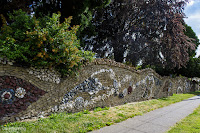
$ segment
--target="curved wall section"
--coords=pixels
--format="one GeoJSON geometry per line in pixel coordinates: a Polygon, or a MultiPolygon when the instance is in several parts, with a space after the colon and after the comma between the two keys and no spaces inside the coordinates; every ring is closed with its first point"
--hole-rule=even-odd
{"type": "Polygon", "coordinates": [[[79,71],[79,75],[69,77],[64,79],[58,73],[53,70],[44,69],[26,68],[17,67],[6,64],[0,65],[0,123],[10,122],[30,118],[35,118],[48,115],[55,112],[60,112],[64,111],[69,112],[76,112],[85,109],[92,109],[96,107],[114,106],[126,103],[170,96],[174,93],[185,93],[196,90],[198,89],[198,85],[184,77],[171,78],[169,77],[162,77],[151,69],[146,69],[139,71],[137,71],[130,67],[120,63],[115,62],[111,60],[97,59],[86,65],[79,71]]]}

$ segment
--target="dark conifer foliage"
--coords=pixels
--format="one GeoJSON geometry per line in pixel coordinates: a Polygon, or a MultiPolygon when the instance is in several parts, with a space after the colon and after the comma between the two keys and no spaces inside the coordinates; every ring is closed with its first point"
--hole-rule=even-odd
{"type": "MultiPolygon", "coordinates": [[[[29,11],[29,8],[28,10],[30,3],[31,5],[31,1],[29,0],[0,0],[0,13],[2,16],[3,14],[5,18],[8,18],[8,13],[12,13],[14,11],[12,10],[17,10],[21,9],[25,11],[29,11]]],[[[2,26],[2,22],[0,18],[0,27],[2,26]]]]}
{"type": "MultiPolygon", "coordinates": [[[[66,18],[70,16],[73,16],[72,25],[81,25],[81,30],[84,30],[84,28],[89,26],[91,22],[93,11],[97,8],[102,8],[110,2],[110,0],[0,0],[0,14],[3,14],[7,19],[7,13],[13,12],[13,10],[15,10],[22,9],[22,10],[30,13],[31,11],[32,13],[34,12],[36,17],[42,17],[46,15],[51,15],[54,13],[61,12],[62,16],[61,17],[61,21],[64,21],[64,18],[66,18]]],[[[2,24],[3,23],[0,23],[0,27],[2,24]]]]}

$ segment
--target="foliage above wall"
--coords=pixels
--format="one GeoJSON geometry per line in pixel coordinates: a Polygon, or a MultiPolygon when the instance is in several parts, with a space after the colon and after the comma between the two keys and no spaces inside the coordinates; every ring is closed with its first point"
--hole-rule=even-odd
{"type": "MultiPolygon", "coordinates": [[[[16,10],[21,9],[24,11],[29,12],[29,13],[34,11],[35,15],[38,16],[45,16],[49,14],[52,14],[56,12],[60,11],[62,15],[61,18],[62,23],[64,20],[64,18],[68,18],[69,16],[73,16],[72,25],[80,25],[80,29],[81,31],[85,29],[87,27],[91,28],[92,19],[93,15],[93,11],[98,8],[102,8],[112,1],[110,0],[62,0],[14,0],[1,0],[0,3],[0,14],[3,14],[6,18],[8,17],[7,14],[9,12],[13,12],[13,10],[16,10]]],[[[0,27],[2,26],[2,22],[0,20],[0,27]]]]}
{"type": "Polygon", "coordinates": [[[148,64],[155,65],[159,64],[169,68],[179,67],[178,68],[185,66],[189,59],[188,49],[195,49],[195,45],[188,36],[184,34],[185,27],[183,18],[185,17],[183,11],[185,5],[188,0],[141,0],[113,0],[107,7],[102,9],[96,10],[94,16],[93,20],[93,24],[96,28],[97,35],[91,37],[85,36],[85,43],[87,44],[87,48],[97,52],[100,57],[114,57],[115,61],[121,62],[126,61],[130,62],[134,65],[141,64],[150,65],[148,64]]]}
{"type": "MultiPolygon", "coordinates": [[[[200,77],[200,58],[196,58],[196,55],[195,50],[189,49],[188,52],[189,56],[189,60],[186,65],[186,66],[179,69],[180,68],[176,68],[178,67],[171,69],[173,68],[164,68],[161,66],[157,65],[155,66],[151,66],[152,69],[154,67],[155,71],[161,75],[168,75],[172,74],[176,75],[180,75],[188,77],[200,77]]],[[[189,36],[188,37],[193,39],[192,41],[195,45],[196,43],[196,50],[197,48],[198,47],[200,43],[198,38],[195,33],[190,26],[186,25],[185,26],[186,28],[185,35],[189,36]]]]}
{"type": "Polygon", "coordinates": [[[67,18],[62,24],[59,19],[61,15],[59,14],[53,14],[52,17],[37,18],[29,16],[23,11],[19,10],[20,11],[14,11],[14,13],[9,15],[10,20],[13,22],[8,26],[5,20],[0,32],[0,44],[1,42],[0,51],[1,51],[0,56],[7,58],[10,60],[14,60],[17,64],[21,64],[31,66],[50,67],[54,67],[64,75],[69,74],[77,69],[81,64],[82,60],[92,59],[93,53],[80,50],[79,41],[76,36],[76,33],[79,27],[80,26],[75,26],[71,27],[70,24],[72,17],[67,18]]]}
{"type": "MultiPolygon", "coordinates": [[[[196,59],[194,60],[190,57],[194,52],[196,50],[198,41],[193,40],[194,33],[190,32],[184,34],[185,30],[189,32],[190,28],[186,26],[183,19],[185,17],[183,10],[188,0],[161,0],[153,1],[129,0],[131,1],[123,0],[67,0],[13,0],[12,1],[4,0],[0,2],[0,14],[3,14],[7,19],[8,17],[7,12],[13,12],[13,9],[20,9],[36,16],[39,23],[39,27],[35,25],[35,20],[28,22],[26,26],[37,27],[36,30],[42,33],[41,37],[47,35],[43,31],[48,28],[46,22],[50,19],[46,15],[51,15],[55,12],[59,11],[63,14],[59,18],[63,23],[66,17],[73,16],[71,20],[69,29],[75,25],[79,25],[76,35],[80,40],[81,46],[85,49],[92,50],[97,53],[97,56],[102,57],[114,58],[117,62],[128,62],[136,66],[139,64],[145,66],[152,66],[170,69],[178,69],[186,67],[190,69],[191,63],[196,67],[198,63],[196,59]],[[39,16],[44,18],[39,20],[39,16]]],[[[57,68],[64,73],[65,68],[71,66],[68,64],[62,65],[63,61],[62,54],[57,55],[58,59],[48,65],[52,66],[58,63],[57,68]]],[[[44,50],[40,50],[37,54],[38,55],[37,60],[47,58],[44,50]]],[[[28,34],[25,36],[30,39],[30,34],[38,36],[39,34],[28,28],[28,34]]],[[[7,23],[12,25],[13,21],[12,19],[0,21],[0,25],[7,23]]],[[[34,64],[40,65],[48,63],[45,61],[34,64]]],[[[24,38],[24,34],[22,34],[18,37],[23,40],[24,38]]],[[[87,53],[87,57],[91,57],[91,53],[87,53]]],[[[23,27],[24,22],[19,25],[23,27]]],[[[73,40],[76,44],[77,39],[73,40]]],[[[55,33],[55,30],[50,36],[55,33]]],[[[71,65],[75,66],[73,62],[71,65]]],[[[21,33],[15,33],[18,35],[21,33]]],[[[48,38],[47,41],[42,42],[48,42],[48,38]]]]}

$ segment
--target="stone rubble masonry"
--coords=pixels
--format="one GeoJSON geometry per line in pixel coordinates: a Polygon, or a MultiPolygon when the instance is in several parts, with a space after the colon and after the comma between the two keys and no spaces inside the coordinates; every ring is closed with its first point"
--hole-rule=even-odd
{"type": "Polygon", "coordinates": [[[86,109],[90,110],[96,107],[107,107],[124,104],[125,103],[145,100],[166,97],[176,93],[186,93],[192,91],[198,90],[198,85],[196,82],[192,82],[185,77],[180,77],[172,78],[167,76],[163,77],[159,76],[153,69],[136,70],[130,66],[107,59],[95,59],[92,63],[86,63],[79,71],[80,74],[63,78],[56,72],[52,70],[43,69],[27,68],[18,67],[7,63],[0,63],[0,111],[4,112],[0,116],[0,124],[27,119],[31,119],[43,117],[55,112],[77,112],[86,109]],[[5,109],[10,111],[9,113],[5,113],[5,109]],[[29,100],[33,98],[33,102],[29,100]],[[8,108],[12,108],[14,108],[9,110],[8,108]]]}

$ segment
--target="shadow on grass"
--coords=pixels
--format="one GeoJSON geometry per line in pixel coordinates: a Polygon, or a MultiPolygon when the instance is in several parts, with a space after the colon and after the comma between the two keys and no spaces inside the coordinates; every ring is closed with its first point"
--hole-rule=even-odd
{"type": "MultiPolygon", "coordinates": [[[[186,94],[192,94],[198,96],[200,96],[200,91],[195,91],[196,92],[183,93],[186,94]]],[[[169,99],[169,97],[162,97],[164,98],[159,98],[159,100],[168,101],[169,99]]]]}
{"type": "Polygon", "coordinates": [[[197,92],[191,92],[188,94],[200,95],[200,91],[195,91],[197,92]]]}

